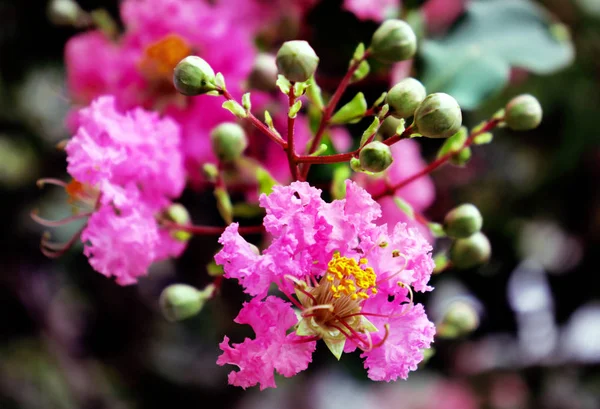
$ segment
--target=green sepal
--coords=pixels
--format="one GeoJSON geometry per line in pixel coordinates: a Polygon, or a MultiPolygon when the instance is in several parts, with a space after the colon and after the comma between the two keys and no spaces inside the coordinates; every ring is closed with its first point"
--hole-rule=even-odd
{"type": "Polygon", "coordinates": [[[369,126],[363,133],[360,142],[359,146],[363,147],[367,142],[367,141],[370,137],[376,133],[380,125],[380,121],[378,117],[375,117],[372,122],[369,126]]]}
{"type": "Polygon", "coordinates": [[[386,117],[389,111],[389,106],[388,104],[384,104],[381,108],[377,116],[380,120],[381,121],[383,121],[386,117]]]}
{"type": "Polygon", "coordinates": [[[284,76],[280,74],[279,74],[277,79],[276,81],[276,85],[284,95],[289,95],[290,90],[292,85],[290,81],[284,76]]]}
{"type": "Polygon", "coordinates": [[[351,81],[351,83],[357,82],[360,81],[366,77],[367,77],[370,72],[370,66],[368,62],[366,61],[362,61],[359,65],[358,67],[353,74],[351,81]]]}
{"type": "Polygon", "coordinates": [[[331,352],[336,358],[338,360],[340,360],[343,352],[346,340],[345,336],[341,339],[325,337],[323,337],[323,340],[331,352]]]}
{"type": "Polygon", "coordinates": [[[396,134],[399,135],[403,134],[406,129],[405,124],[405,119],[400,119],[399,125],[397,126],[396,130],[396,134]]]}
{"type": "Polygon", "coordinates": [[[107,10],[103,9],[95,9],[97,10],[92,10],[89,14],[94,25],[97,28],[108,38],[112,40],[117,40],[119,33],[118,25],[107,10]]]}
{"type": "Polygon", "coordinates": [[[223,108],[228,110],[229,111],[234,115],[239,118],[242,119],[246,118],[248,114],[247,113],[243,106],[242,106],[238,103],[237,102],[232,100],[227,100],[229,101],[225,101],[222,105],[223,108]]]}
{"type": "Polygon", "coordinates": [[[360,164],[360,159],[358,158],[356,158],[352,157],[349,163],[351,169],[356,172],[364,172],[360,164]]]}
{"type": "Polygon", "coordinates": [[[324,103],[321,89],[318,85],[313,77],[311,77],[308,88],[306,90],[306,95],[309,100],[317,110],[321,111],[324,107],[324,103]]]}
{"type": "Polygon", "coordinates": [[[296,335],[301,336],[314,336],[315,332],[310,326],[307,319],[301,319],[297,325],[296,330],[296,335]]]}
{"type": "Polygon", "coordinates": [[[387,92],[383,92],[379,98],[373,103],[373,106],[376,107],[382,104],[385,100],[387,96],[387,92]]]}
{"type": "Polygon", "coordinates": [[[294,96],[297,98],[303,95],[304,95],[305,91],[310,87],[310,83],[312,82],[313,78],[312,76],[309,80],[302,82],[298,82],[294,83],[293,90],[294,88],[294,96]]]}
{"type": "Polygon", "coordinates": [[[301,100],[297,100],[290,108],[288,113],[288,117],[291,118],[296,118],[297,115],[302,106],[302,102],[301,100]]]}
{"type": "Polygon", "coordinates": [[[367,332],[377,332],[379,331],[375,325],[369,320],[364,316],[362,316],[361,323],[362,329],[367,332]]]}
{"type": "Polygon", "coordinates": [[[446,233],[445,232],[442,224],[433,222],[428,222],[427,226],[434,237],[437,238],[446,237],[446,233]]]}
{"type": "Polygon", "coordinates": [[[310,156],[319,156],[325,153],[329,148],[329,147],[326,143],[322,143],[310,156]]]}
{"type": "Polygon", "coordinates": [[[215,76],[215,83],[219,89],[224,90],[226,90],[226,86],[225,79],[222,73],[218,72],[215,76]]]}
{"type": "Polygon", "coordinates": [[[366,100],[363,93],[359,92],[352,100],[340,108],[333,116],[329,123],[336,124],[355,123],[361,120],[368,108],[366,100]]]}

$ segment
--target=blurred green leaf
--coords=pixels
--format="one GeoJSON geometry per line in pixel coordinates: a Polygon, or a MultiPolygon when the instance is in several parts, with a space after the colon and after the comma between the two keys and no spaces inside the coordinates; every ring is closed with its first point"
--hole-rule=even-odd
{"type": "Polygon", "coordinates": [[[421,54],[425,61],[425,69],[422,80],[430,92],[442,91],[451,94],[464,109],[474,109],[489,95],[499,91],[508,83],[511,66],[523,68],[537,74],[550,74],[570,64],[574,57],[574,48],[570,40],[566,38],[558,39],[554,34],[557,25],[545,10],[528,0],[482,0],[470,2],[465,19],[446,37],[436,40],[426,40],[422,43],[421,54]]]}

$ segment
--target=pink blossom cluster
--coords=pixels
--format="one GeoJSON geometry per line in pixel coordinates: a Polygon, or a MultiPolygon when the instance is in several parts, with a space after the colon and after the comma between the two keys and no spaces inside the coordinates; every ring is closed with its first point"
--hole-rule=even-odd
{"type": "Polygon", "coordinates": [[[275,386],[274,371],[289,377],[307,368],[318,339],[323,340],[336,357],[360,348],[370,379],[389,381],[407,377],[423,358],[423,350],[430,347],[435,331],[433,324],[428,321],[422,305],[412,303],[410,287],[418,291],[430,291],[428,283],[434,264],[430,254],[431,246],[417,230],[398,222],[389,232],[386,225],[378,226],[373,222],[381,216],[381,208],[366,191],[350,181],[346,182],[346,198],[328,203],[321,199],[319,190],[303,182],[294,182],[288,186],[275,187],[272,194],[260,196],[260,204],[266,211],[263,225],[272,238],[270,246],[261,253],[238,234],[238,224],[229,225],[219,240],[224,247],[215,257],[216,262],[223,266],[226,278],[236,278],[247,293],[255,297],[244,305],[235,322],[251,325],[257,337],[231,346],[227,336],[220,346],[224,353],[218,358],[218,365],[231,364],[239,367],[239,372],[230,372],[229,383],[246,388],[260,383],[261,389],[275,386]],[[288,301],[267,295],[272,283],[287,297],[288,301]],[[294,311],[294,306],[300,310],[299,318],[294,311]]]}
{"type": "Polygon", "coordinates": [[[102,96],[93,101],[90,106],[78,111],[79,129],[66,145],[68,173],[79,183],[90,187],[97,195],[94,212],[90,217],[81,237],[84,244],[84,251],[94,269],[108,277],[114,276],[119,284],[124,285],[135,283],[138,277],[145,275],[152,262],[171,256],[177,256],[184,250],[185,244],[172,238],[168,231],[159,229],[155,215],[170,204],[171,199],[178,197],[183,190],[185,182],[181,144],[180,127],[170,118],[160,118],[158,114],[137,108],[123,114],[116,110],[114,96],[102,96]]]}

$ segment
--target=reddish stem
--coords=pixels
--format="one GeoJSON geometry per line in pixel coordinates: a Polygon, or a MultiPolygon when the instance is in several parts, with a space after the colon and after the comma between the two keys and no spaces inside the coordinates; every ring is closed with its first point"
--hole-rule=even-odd
{"type": "MultiPolygon", "coordinates": [[[[265,125],[262,121],[255,117],[252,113],[248,112],[247,120],[264,134],[270,138],[273,141],[282,147],[283,150],[287,149],[287,144],[278,134],[274,132],[265,125]]],[[[225,99],[230,100],[235,100],[232,96],[226,89],[222,89],[221,92],[225,99]]]]}
{"type": "MultiPolygon", "coordinates": [[[[289,166],[290,172],[293,180],[295,181],[299,179],[299,175],[298,168],[296,160],[296,156],[294,140],[294,126],[296,114],[292,118],[289,114],[289,110],[288,111],[288,124],[287,147],[287,155],[289,166]]],[[[290,110],[294,104],[296,99],[294,91],[294,83],[292,82],[288,94],[289,108],[290,110]]]]}
{"type": "Polygon", "coordinates": [[[420,171],[401,181],[393,185],[389,186],[383,191],[377,195],[373,195],[373,199],[377,200],[387,195],[392,195],[395,191],[400,189],[420,178],[432,172],[449,161],[456,154],[471,145],[476,137],[495,128],[501,121],[501,119],[492,119],[485,124],[481,129],[476,132],[473,132],[467,139],[458,151],[452,151],[445,154],[438,158],[420,171]]]}
{"type": "MultiPolygon", "coordinates": [[[[172,222],[162,221],[161,224],[164,227],[169,229],[183,231],[199,235],[215,235],[222,234],[227,226],[212,226],[190,225],[184,225],[172,222]]],[[[239,234],[259,234],[264,232],[264,226],[260,225],[261,226],[242,226],[238,227],[239,234]]]]}
{"type": "MultiPolygon", "coordinates": [[[[368,56],[368,51],[364,53],[362,58],[354,62],[349,68],[346,74],[343,78],[326,106],[318,128],[316,133],[310,144],[307,154],[310,155],[315,152],[320,145],[325,131],[336,107],[345,91],[350,83],[354,74],[362,62],[366,60],[368,56]]],[[[301,175],[304,180],[308,174],[311,162],[306,162],[306,164],[302,169],[301,175]]],[[[320,163],[318,162],[312,162],[313,163],[320,163]]]]}

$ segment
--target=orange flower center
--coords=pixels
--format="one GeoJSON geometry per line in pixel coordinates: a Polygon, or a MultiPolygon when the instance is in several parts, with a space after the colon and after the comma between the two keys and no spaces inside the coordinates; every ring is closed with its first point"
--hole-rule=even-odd
{"type": "Polygon", "coordinates": [[[171,81],[174,68],[182,59],[188,56],[192,53],[192,49],[183,38],[175,34],[170,34],[157,41],[147,46],[139,65],[140,71],[150,80],[166,80],[171,81]]]}

